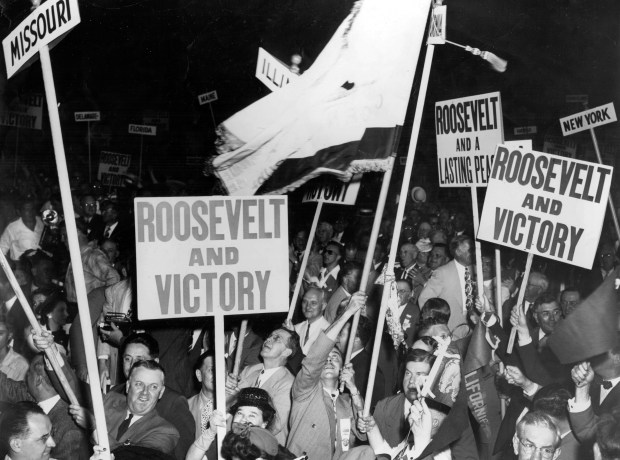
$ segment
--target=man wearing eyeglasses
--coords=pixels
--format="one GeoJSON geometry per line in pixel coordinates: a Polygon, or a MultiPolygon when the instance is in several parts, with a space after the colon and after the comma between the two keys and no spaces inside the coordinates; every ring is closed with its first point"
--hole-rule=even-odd
{"type": "Polygon", "coordinates": [[[538,411],[534,411],[526,414],[519,422],[513,440],[514,453],[518,456],[518,460],[531,460],[536,459],[553,460],[557,459],[560,454],[561,435],[558,428],[548,416],[538,411]]]}
{"type": "Polygon", "coordinates": [[[613,274],[617,265],[617,258],[615,252],[615,248],[613,242],[602,242],[599,246],[594,264],[592,270],[586,274],[582,280],[581,285],[581,291],[586,296],[592,292],[609,276],[613,276],[613,274]]]}

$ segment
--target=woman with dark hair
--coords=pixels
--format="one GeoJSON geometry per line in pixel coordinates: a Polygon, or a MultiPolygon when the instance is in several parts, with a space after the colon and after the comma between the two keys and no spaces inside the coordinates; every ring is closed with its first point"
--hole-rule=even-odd
{"type": "Polygon", "coordinates": [[[275,437],[266,429],[246,424],[234,424],[231,432],[226,435],[223,441],[221,451],[221,456],[227,460],[256,460],[260,459],[267,460],[276,460],[278,453],[278,443],[275,437]]]}
{"type": "Polygon", "coordinates": [[[55,293],[47,298],[44,303],[40,305],[40,321],[53,335],[55,343],[62,345],[68,351],[69,337],[64,328],[67,322],[69,316],[67,304],[63,296],[59,293],[55,293]]]}

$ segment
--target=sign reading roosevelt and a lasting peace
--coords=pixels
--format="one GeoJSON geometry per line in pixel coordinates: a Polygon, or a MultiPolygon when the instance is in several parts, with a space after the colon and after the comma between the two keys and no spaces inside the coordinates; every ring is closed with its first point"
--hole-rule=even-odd
{"type": "Polygon", "coordinates": [[[486,186],[492,163],[496,145],[503,141],[503,128],[500,92],[485,94],[444,101],[437,102],[435,106],[435,122],[438,160],[439,186],[444,187],[486,186]]]}
{"type": "Polygon", "coordinates": [[[511,149],[504,145],[497,145],[477,237],[483,240],[503,245],[588,269],[591,268],[602,229],[613,172],[613,167],[524,149],[511,149]]]}
{"type": "Polygon", "coordinates": [[[287,196],[253,197],[230,197],[136,198],[135,203],[136,249],[137,264],[141,267],[137,275],[138,298],[140,303],[139,316],[142,320],[186,317],[281,312],[288,311],[288,241],[287,196]]]}
{"type": "Polygon", "coordinates": [[[48,0],[36,9],[13,30],[3,41],[3,48],[7,71],[7,78],[9,78],[36,55],[41,48],[60,38],[74,27],[80,23],[78,0],[48,0]]]}

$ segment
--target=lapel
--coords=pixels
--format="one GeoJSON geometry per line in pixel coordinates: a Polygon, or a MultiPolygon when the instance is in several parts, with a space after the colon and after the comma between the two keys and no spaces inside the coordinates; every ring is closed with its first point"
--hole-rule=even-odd
{"type": "Polygon", "coordinates": [[[618,384],[610,391],[601,404],[599,404],[600,397],[601,385],[597,383],[596,387],[598,388],[598,395],[596,401],[598,406],[595,410],[599,409],[600,414],[607,413],[611,413],[613,409],[620,405],[620,384],[618,384]]]}
{"type": "MultiPolygon", "coordinates": [[[[592,385],[590,390],[591,396],[591,401],[594,411],[598,414],[600,410],[600,399],[601,387],[601,383],[595,381],[592,385]]],[[[607,396],[606,401],[609,397],[614,391],[613,391],[607,396]]],[[[616,390],[616,388],[613,389],[616,390]]]]}
{"type": "Polygon", "coordinates": [[[122,443],[131,442],[131,437],[141,432],[144,428],[148,426],[150,422],[158,415],[155,409],[133,423],[129,427],[125,433],[121,437],[118,441],[122,443]]]}

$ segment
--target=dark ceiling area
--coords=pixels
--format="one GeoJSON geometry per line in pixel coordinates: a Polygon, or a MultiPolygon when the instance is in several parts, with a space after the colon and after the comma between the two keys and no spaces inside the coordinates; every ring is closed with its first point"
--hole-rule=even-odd
{"type": "MultiPolygon", "coordinates": [[[[309,66],[352,7],[353,1],[319,0],[252,0],[240,2],[209,0],[79,0],[82,22],[51,52],[67,154],[75,159],[74,165],[84,165],[86,138],[84,126],[73,122],[73,111],[100,110],[103,120],[92,127],[93,152],[109,150],[135,154],[140,141],[127,135],[127,123],[140,123],[147,112],[169,113],[169,130],[161,132],[156,141],[145,142],[145,151],[154,167],[171,175],[198,174],[201,168],[188,168],[184,156],[209,156],[213,150],[214,120],[217,124],[270,91],[254,76],[259,45],[288,64],[293,53],[302,54],[302,70],[309,66]],[[198,104],[197,95],[216,89],[219,99],[210,108],[198,104]]],[[[617,101],[620,62],[620,4],[612,0],[593,2],[582,0],[517,1],[486,0],[448,0],[447,38],[452,41],[490,51],[509,61],[506,73],[495,73],[486,62],[450,44],[436,46],[420,143],[422,154],[419,161],[435,162],[432,110],[435,101],[494,91],[501,91],[506,140],[513,138],[512,127],[535,125],[534,148],[541,148],[545,136],[560,136],[558,118],[584,109],[564,102],[567,94],[588,94],[591,107],[617,101]]],[[[3,84],[3,103],[10,107],[18,95],[42,90],[40,66],[36,63],[3,84]]],[[[28,13],[30,2],[4,0],[1,25],[3,37],[28,13]]],[[[44,160],[51,157],[51,142],[36,142],[36,134],[21,142],[20,155],[44,160]]],[[[13,130],[1,127],[0,138],[3,153],[13,150],[13,130]]],[[[617,123],[601,129],[601,140],[610,142],[620,138],[617,123]]]]}

